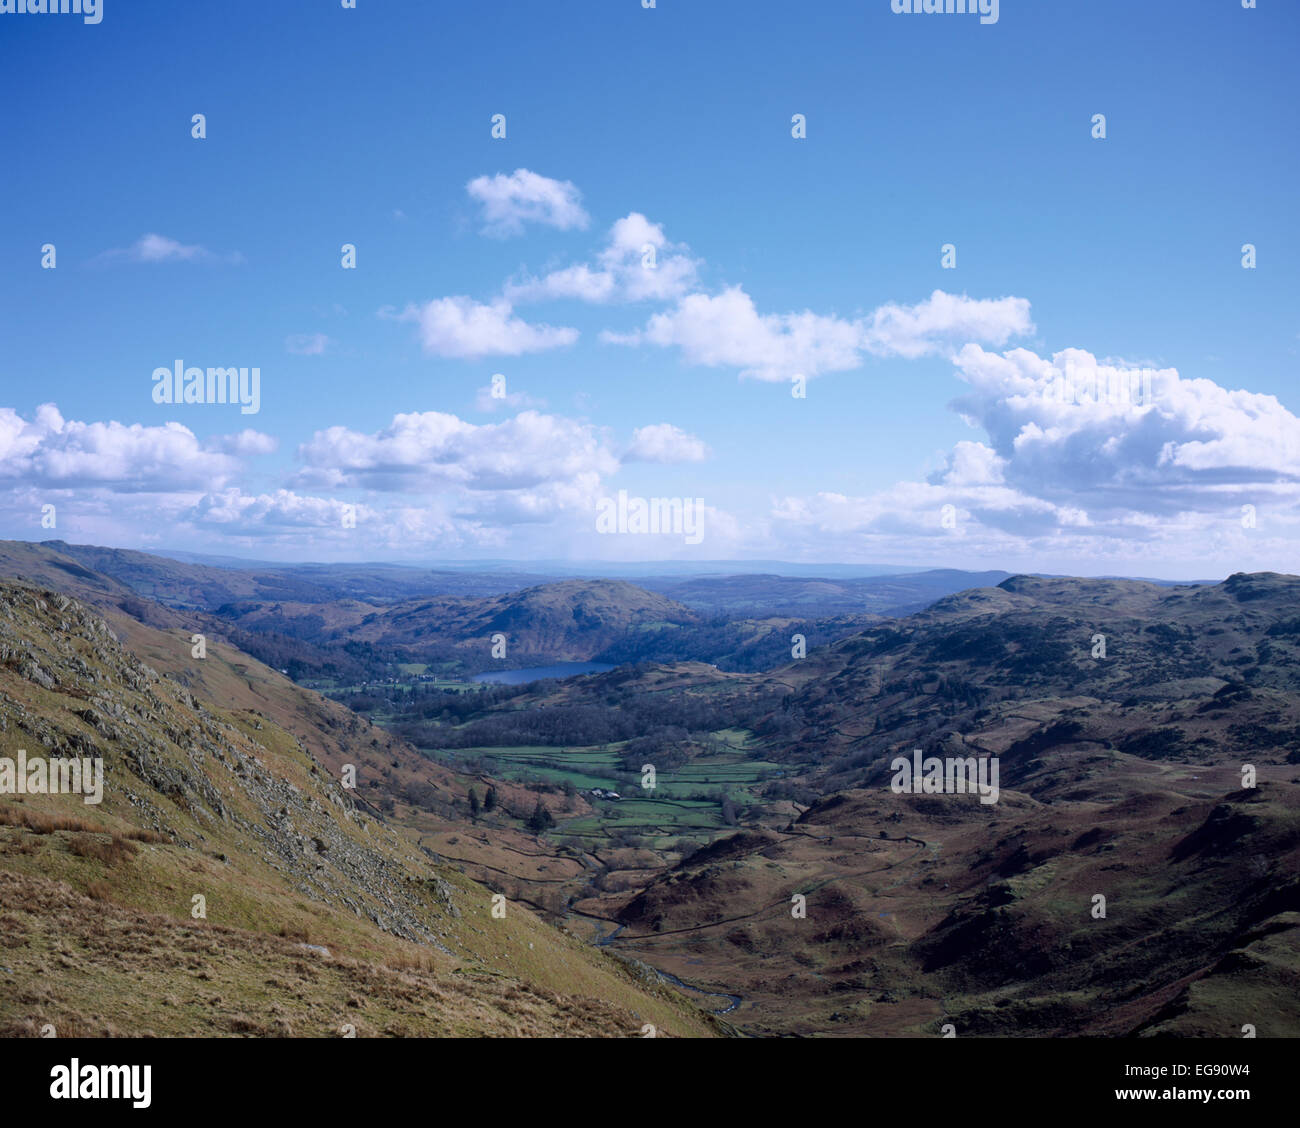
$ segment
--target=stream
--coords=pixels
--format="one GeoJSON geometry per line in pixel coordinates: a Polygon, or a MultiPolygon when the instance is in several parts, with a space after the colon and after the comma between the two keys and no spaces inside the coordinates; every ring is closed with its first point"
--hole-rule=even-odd
{"type": "MultiPolygon", "coordinates": [[[[738,1007],[743,1001],[743,996],[698,987],[686,982],[678,977],[646,963],[640,960],[663,981],[686,991],[708,997],[728,1000],[727,1006],[717,1009],[710,1008],[710,1012],[717,1016],[725,1015],[738,1007]]],[[[627,926],[620,924],[603,935],[597,934],[595,945],[599,947],[607,947],[627,926]]],[[[591,922],[598,927],[612,922],[571,911],[570,914],[591,922]]]]}

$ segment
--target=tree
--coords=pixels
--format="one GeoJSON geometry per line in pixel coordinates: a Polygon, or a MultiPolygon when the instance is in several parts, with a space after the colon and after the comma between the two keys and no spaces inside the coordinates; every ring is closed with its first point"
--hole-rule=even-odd
{"type": "Polygon", "coordinates": [[[494,786],[488,786],[485,796],[483,806],[484,810],[489,812],[495,809],[497,802],[497,794],[494,786]]]}
{"type": "Polygon", "coordinates": [[[526,824],[532,832],[539,835],[554,825],[554,819],[539,797],[533,812],[529,817],[526,824]]]}
{"type": "Polygon", "coordinates": [[[479,815],[481,808],[479,797],[476,790],[472,787],[469,788],[468,797],[471,821],[476,821],[479,815]]]}

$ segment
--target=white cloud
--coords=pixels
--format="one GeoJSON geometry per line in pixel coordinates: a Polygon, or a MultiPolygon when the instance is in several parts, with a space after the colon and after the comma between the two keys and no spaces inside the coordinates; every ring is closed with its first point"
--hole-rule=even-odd
{"type": "Polygon", "coordinates": [[[89,423],[65,420],[54,404],[39,406],[32,421],[27,421],[10,408],[0,409],[0,478],[53,488],[100,486],[119,492],[172,491],[220,486],[240,469],[239,461],[224,451],[207,449],[188,428],[174,421],[159,426],[125,425],[114,421],[89,423]]]}
{"type": "Polygon", "coordinates": [[[632,443],[623,457],[623,462],[640,461],[667,464],[702,461],[708,457],[709,451],[705,443],[697,437],[687,433],[670,423],[662,423],[637,428],[634,432],[632,443]]]}
{"type": "Polygon", "coordinates": [[[186,517],[198,527],[215,526],[233,536],[267,536],[292,531],[325,531],[356,532],[345,527],[345,517],[350,516],[358,527],[379,517],[375,510],[363,504],[352,504],[332,499],[299,495],[290,490],[280,489],[268,494],[249,495],[236,488],[205,494],[186,517]]]}
{"type": "Polygon", "coordinates": [[[298,450],[305,468],[296,481],[316,486],[358,486],[374,490],[408,491],[440,487],[457,487],[473,491],[533,489],[547,484],[573,483],[615,472],[619,462],[590,425],[530,410],[498,423],[474,424],[441,412],[397,414],[387,428],[369,434],[338,426],[319,431],[298,450]]]}
{"type": "Polygon", "coordinates": [[[616,222],[611,228],[608,245],[600,256],[602,265],[619,279],[625,300],[671,300],[684,294],[696,283],[697,263],[687,255],[685,246],[670,243],[666,238],[661,225],[652,223],[642,214],[634,212],[616,222]]]}
{"type": "Polygon", "coordinates": [[[216,262],[239,263],[243,261],[242,253],[234,252],[223,255],[215,253],[200,245],[195,244],[187,245],[169,237],[148,232],[129,247],[109,250],[96,257],[101,261],[124,260],[141,263],[200,262],[216,262]]]}
{"type": "Polygon", "coordinates": [[[911,306],[890,303],[876,309],[862,325],[863,348],[876,355],[914,358],[940,351],[945,347],[975,341],[1000,346],[1012,338],[1024,336],[1034,331],[1027,299],[1012,297],[979,300],[935,290],[929,299],[911,306]]]}
{"type": "Polygon", "coordinates": [[[504,528],[563,520],[580,523],[592,512],[605,476],[617,472],[620,463],[593,427],[585,423],[529,410],[507,420],[479,425],[439,412],[399,414],[382,431],[367,433],[336,426],[316,433],[298,452],[304,468],[292,481],[297,488],[362,488],[376,493],[417,494],[441,516],[438,520],[415,519],[414,510],[399,501],[387,515],[402,514],[403,527],[413,522],[445,544],[453,528],[476,544],[499,543],[504,528]]]}
{"type": "Polygon", "coordinates": [[[1208,379],[1184,379],[1172,368],[1155,370],[1101,362],[1081,349],[1062,350],[1048,360],[1022,348],[996,354],[970,343],[955,357],[958,373],[972,389],[952,404],[970,423],[986,432],[989,442],[957,442],[941,467],[924,481],[906,481],[862,498],[830,492],[775,499],[770,517],[786,539],[819,538],[824,547],[885,559],[923,552],[926,541],[943,554],[997,560],[1012,568],[1016,559],[1057,560],[1056,569],[1078,572],[1082,561],[1184,560],[1183,573],[1213,559],[1228,560],[1231,568],[1280,566],[1300,529],[1300,420],[1272,396],[1225,388],[1208,379]],[[1251,506],[1257,523],[1242,525],[1242,506],[1251,506]]]}
{"type": "Polygon", "coordinates": [[[427,551],[432,548],[442,551],[484,546],[500,548],[508,543],[508,537],[504,530],[487,527],[476,521],[450,515],[443,506],[423,504],[419,506],[399,506],[386,511],[382,523],[367,525],[367,539],[399,554],[411,554],[412,550],[427,551]]]}
{"type": "Polygon", "coordinates": [[[593,270],[588,264],[579,264],[550,272],[541,279],[528,277],[507,283],[504,289],[505,298],[513,302],[521,302],[571,299],[592,303],[612,302],[617,292],[617,282],[612,272],[605,270],[593,270]]]}
{"type": "Polygon", "coordinates": [[[590,219],[580,204],[581,194],[571,182],[554,180],[522,168],[509,175],[480,176],[466,185],[469,195],[481,204],[485,234],[503,238],[522,233],[525,223],[536,223],[562,230],[585,229],[590,219]]]}
{"type": "Polygon", "coordinates": [[[1183,379],[1175,369],[1132,368],[1101,362],[1085,350],[1065,349],[1048,360],[1022,348],[995,355],[970,344],[956,358],[958,373],[972,387],[953,406],[988,434],[1010,485],[1048,498],[1071,499],[1086,497],[1093,512],[1121,514],[1130,511],[1170,514],[1184,510],[1221,511],[1225,505],[1300,483],[1300,421],[1273,396],[1227,389],[1208,379],[1183,379]]]}
{"type": "Polygon", "coordinates": [[[576,329],[530,324],[514,315],[511,304],[503,298],[484,305],[462,295],[431,300],[422,306],[410,305],[400,314],[396,315],[382,311],[380,315],[418,323],[421,342],[426,353],[447,357],[478,358],[494,355],[514,356],[568,346],[575,342],[579,335],[576,329]]]}
{"type": "Polygon", "coordinates": [[[602,492],[600,475],[594,471],[579,471],[570,475],[517,488],[487,491],[465,496],[457,507],[457,514],[483,524],[502,526],[552,522],[559,518],[581,521],[594,510],[596,501],[602,492]]]}
{"type": "Polygon", "coordinates": [[[807,313],[760,316],[748,294],[736,285],[715,296],[694,293],[681,299],[673,311],[652,316],[643,332],[626,335],[603,333],[603,339],[617,344],[642,341],[662,347],[678,347],[689,364],[739,368],[742,376],[773,381],[789,380],[795,374],[810,376],[821,372],[853,369],[860,364],[858,327],[849,321],[807,313]]]}
{"type": "Polygon", "coordinates": [[[885,305],[865,319],[852,320],[810,312],[760,315],[751,297],[735,285],[717,295],[691,294],[681,299],[673,311],[652,315],[643,331],[624,334],[603,332],[602,341],[619,344],[647,343],[663,347],[678,347],[687,363],[740,369],[740,376],[769,381],[786,381],[794,376],[855,369],[863,363],[864,355],[913,357],[943,351],[956,341],[979,340],[1002,344],[1011,336],[1032,331],[1027,300],[1019,299],[976,300],[935,291],[929,299],[913,306],[885,305]]]}
{"type": "Polygon", "coordinates": [[[279,441],[276,437],[250,429],[245,429],[237,433],[216,436],[205,442],[205,448],[222,453],[244,457],[274,453],[278,449],[279,441]]]}
{"type": "Polygon", "coordinates": [[[650,300],[667,301],[685,295],[696,282],[697,264],[686,252],[686,247],[668,242],[661,226],[634,212],[613,224],[595,265],[579,264],[552,271],[541,278],[526,277],[507,283],[504,293],[507,299],[516,302],[571,299],[592,303],[650,300]]]}

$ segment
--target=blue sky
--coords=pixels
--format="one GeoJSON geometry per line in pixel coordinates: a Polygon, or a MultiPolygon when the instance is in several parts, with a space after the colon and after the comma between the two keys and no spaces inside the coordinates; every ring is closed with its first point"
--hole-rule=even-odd
{"type": "Polygon", "coordinates": [[[894,14],[889,0],[790,5],[759,0],[554,0],[548,3],[188,3],[106,0],[100,24],[69,15],[0,14],[0,142],[8,172],[0,186],[0,535],[301,560],[531,558],[853,561],[1192,577],[1263,568],[1298,571],[1300,221],[1296,211],[1299,8],[1290,2],[1002,0],[996,24],[959,14],[894,14]],[[260,407],[153,401],[153,370],[175,363],[260,369],[260,407]],[[703,498],[702,537],[596,531],[598,506],[622,489],[631,497],[703,498]],[[1111,399],[1059,403],[1050,389],[1090,387],[1099,365],[1111,399]],[[1114,402],[1114,386],[1144,386],[1141,402],[1114,402]],[[356,245],[356,270],[340,268],[342,244],[356,245]],[[488,394],[493,374],[505,376],[505,401],[488,394]],[[805,114],[807,138],[792,138],[792,114],[805,114]],[[194,113],[206,114],[206,138],[190,136],[194,113]],[[1256,269],[1242,269],[1244,243],[1257,247],[1256,269]],[[956,269],[941,267],[942,245],[956,246],[956,269]],[[56,246],[56,269],[41,269],[44,244],[56,246]],[[493,114],[506,115],[506,138],[491,137],[493,114]],[[1106,139],[1093,138],[1093,114],[1106,114],[1106,139]]]}

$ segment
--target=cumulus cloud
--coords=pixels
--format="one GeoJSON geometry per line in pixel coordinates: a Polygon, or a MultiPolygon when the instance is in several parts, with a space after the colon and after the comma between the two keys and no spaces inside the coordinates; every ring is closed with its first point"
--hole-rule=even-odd
{"type": "Polygon", "coordinates": [[[1143,512],[1169,514],[1185,510],[1220,510],[1235,498],[1293,488],[1300,480],[1300,421],[1273,396],[1228,389],[1208,379],[1183,379],[1175,369],[1137,368],[1103,362],[1082,349],[1058,351],[1050,360],[1020,348],[999,355],[970,344],[957,355],[957,371],[972,389],[953,404],[969,420],[986,431],[1009,484],[1048,498],[1087,499],[1091,509],[1101,513],[1143,512]]]}
{"type": "Polygon", "coordinates": [[[626,462],[638,461],[667,464],[702,461],[708,457],[709,451],[705,443],[697,437],[688,433],[669,423],[662,423],[637,428],[634,432],[632,442],[622,458],[626,462]]]}
{"type": "Polygon", "coordinates": [[[1300,421],[1273,396],[1228,389],[1208,379],[1183,379],[1174,368],[1156,369],[1100,361],[1085,350],[1067,349],[1045,358],[1022,348],[996,354],[970,343],[955,358],[958,374],[971,388],[952,405],[989,440],[958,442],[925,481],[905,481],[863,498],[828,492],[773,500],[771,519],[786,537],[826,537],[870,553],[952,538],[966,552],[1010,561],[1029,552],[1041,560],[1047,551],[1083,558],[1175,551],[1195,560],[1228,553],[1239,565],[1265,551],[1275,555],[1300,524],[1300,421]],[[1267,516],[1270,540],[1246,544],[1242,508],[1267,516]]]}
{"type": "Polygon", "coordinates": [[[466,187],[469,195],[481,205],[485,234],[501,238],[521,234],[526,223],[535,223],[563,230],[586,229],[590,219],[580,204],[581,194],[574,184],[545,177],[521,167],[509,175],[481,176],[470,181],[466,187]]]}
{"type": "Polygon", "coordinates": [[[174,421],[158,426],[65,420],[54,404],[40,406],[30,422],[8,407],[0,410],[0,478],[53,488],[100,486],[118,492],[173,491],[222,485],[240,469],[240,462],[228,451],[207,448],[188,428],[174,421]]]}
{"type": "Polygon", "coordinates": [[[717,295],[689,294],[680,300],[674,310],[652,316],[643,330],[625,334],[604,332],[601,339],[611,343],[677,347],[690,364],[738,368],[742,377],[774,381],[858,368],[866,355],[913,357],[950,350],[954,342],[976,340],[998,344],[1032,330],[1028,301],[1016,298],[977,300],[936,291],[927,300],[912,306],[892,304],[880,307],[867,318],[854,320],[812,313],[759,314],[751,297],[736,285],[717,295]]]}
{"type": "Polygon", "coordinates": [[[350,518],[359,526],[378,517],[377,511],[363,504],[352,504],[332,499],[300,495],[290,490],[280,489],[268,494],[248,495],[236,487],[205,494],[187,515],[187,519],[198,527],[218,527],[224,532],[237,536],[272,536],[294,531],[337,530],[348,533],[344,518],[350,518]]]}
{"type": "Polygon", "coordinates": [[[983,342],[999,347],[1012,338],[1024,336],[1034,331],[1028,300],[1022,298],[972,299],[935,290],[928,300],[909,306],[890,303],[878,308],[861,324],[863,348],[876,355],[915,358],[969,342],[983,342]]]}
{"type": "Polygon", "coordinates": [[[679,348],[688,364],[739,368],[742,376],[774,381],[787,380],[795,374],[812,375],[855,368],[860,364],[860,331],[854,323],[809,312],[760,316],[751,297],[737,285],[717,295],[691,294],[681,299],[673,311],[653,315],[643,331],[626,335],[605,333],[602,338],[613,343],[642,343],[679,348]]]}
{"type": "MultiPolygon", "coordinates": [[[[59,530],[115,544],[174,544],[177,536],[193,537],[193,543],[304,546],[353,557],[362,543],[408,556],[415,548],[518,547],[509,530],[534,525],[536,537],[574,538],[588,532],[597,502],[623,463],[600,429],[583,421],[527,410],[507,419],[477,425],[441,412],[397,414],[388,426],[372,433],[337,425],[317,432],[297,450],[300,469],[278,489],[249,490],[242,478],[246,459],[277,450],[277,438],[251,429],[199,439],[187,428],[175,422],[155,427],[65,420],[54,405],[46,404],[28,420],[10,408],[0,412],[0,519],[25,530],[47,501],[58,501],[59,530]],[[344,491],[368,491],[363,500],[348,502],[344,491]]],[[[635,431],[629,455],[651,462],[691,461],[707,453],[698,439],[669,424],[655,424],[635,431]]]]}
{"type": "Polygon", "coordinates": [[[575,483],[616,471],[618,462],[591,425],[530,410],[498,423],[474,424],[442,412],[396,414],[389,426],[372,434],[338,426],[317,432],[298,452],[304,468],[296,481],[315,486],[359,486],[373,490],[406,491],[442,486],[475,491],[533,489],[548,483],[575,483]]]}
{"type": "Polygon", "coordinates": [[[521,280],[508,282],[503,290],[507,299],[513,302],[557,300],[577,300],[590,303],[602,303],[614,300],[617,292],[617,284],[613,273],[604,269],[593,269],[589,264],[578,264],[550,272],[541,278],[525,277],[521,280]]]}
{"type": "MultiPolygon", "coordinates": [[[[380,432],[361,432],[339,426],[320,431],[298,451],[303,468],[290,483],[296,488],[359,489],[398,495],[420,493],[477,544],[490,544],[510,527],[560,521],[566,538],[586,531],[597,502],[609,489],[604,483],[622,464],[598,430],[585,422],[528,410],[511,419],[479,425],[439,412],[399,414],[380,432]]],[[[662,463],[696,461],[708,452],[698,439],[671,425],[658,424],[636,430],[632,446],[638,459],[662,463]]]]}
{"type": "Polygon", "coordinates": [[[381,310],[381,316],[418,323],[421,343],[425,351],[434,355],[472,359],[493,355],[514,356],[568,346],[575,342],[579,335],[576,329],[529,324],[513,314],[511,303],[504,299],[481,304],[463,295],[432,300],[422,305],[408,305],[400,315],[381,310]]]}
{"type": "Polygon", "coordinates": [[[697,262],[688,255],[685,246],[668,242],[661,225],[650,222],[644,215],[634,212],[612,224],[604,247],[598,254],[595,264],[579,264],[552,271],[540,278],[527,277],[507,283],[504,296],[516,302],[547,300],[574,299],[592,303],[651,300],[666,301],[685,295],[697,281],[697,262]]]}
{"type": "Polygon", "coordinates": [[[697,263],[689,257],[683,245],[670,243],[664,234],[662,226],[651,222],[642,214],[634,212],[616,222],[611,229],[608,243],[600,257],[602,265],[619,279],[626,300],[670,300],[686,292],[696,283],[697,263]]]}

